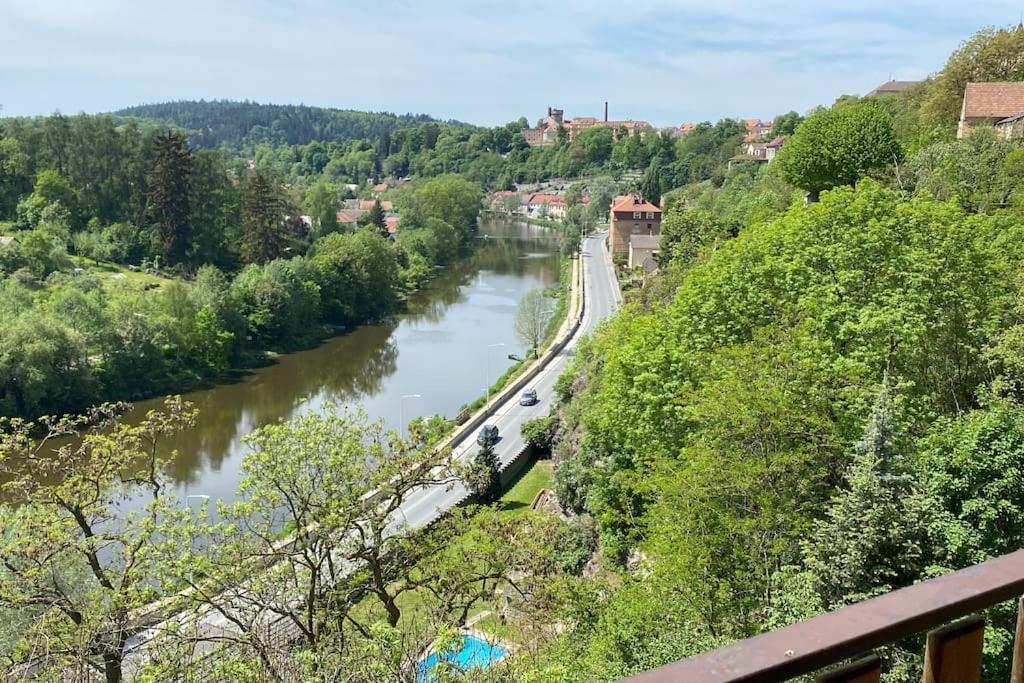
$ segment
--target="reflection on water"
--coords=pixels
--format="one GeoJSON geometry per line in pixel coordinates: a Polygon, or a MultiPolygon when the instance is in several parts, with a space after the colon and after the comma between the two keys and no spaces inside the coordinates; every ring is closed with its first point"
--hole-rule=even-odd
{"type": "MultiPolygon", "coordinates": [[[[245,448],[240,438],[257,427],[305,411],[318,409],[328,400],[343,405],[362,405],[372,418],[382,418],[396,430],[404,413],[404,419],[436,413],[454,417],[460,407],[485,392],[485,387],[513,363],[506,355],[523,351],[514,333],[514,315],[519,298],[531,289],[556,283],[558,275],[557,244],[548,230],[519,223],[485,221],[481,223],[479,244],[471,256],[440,273],[426,289],[410,296],[406,312],[383,324],[365,326],[328,340],[314,349],[283,356],[274,365],[243,374],[235,381],[185,395],[200,410],[197,427],[176,437],[168,446],[179,451],[171,466],[171,475],[179,484],[179,495],[202,494],[230,500],[238,484],[240,460],[245,448]],[[504,343],[504,347],[489,349],[489,344],[504,343]],[[422,399],[400,397],[419,393],[422,399]]],[[[163,403],[161,398],[136,403],[134,419],[163,403]]]]}

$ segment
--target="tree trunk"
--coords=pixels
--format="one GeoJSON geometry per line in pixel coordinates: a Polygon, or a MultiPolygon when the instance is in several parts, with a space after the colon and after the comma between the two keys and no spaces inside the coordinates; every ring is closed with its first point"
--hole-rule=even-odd
{"type": "Polygon", "coordinates": [[[123,679],[121,659],[117,656],[112,654],[107,654],[103,655],[105,679],[107,683],[120,683],[123,679]]]}

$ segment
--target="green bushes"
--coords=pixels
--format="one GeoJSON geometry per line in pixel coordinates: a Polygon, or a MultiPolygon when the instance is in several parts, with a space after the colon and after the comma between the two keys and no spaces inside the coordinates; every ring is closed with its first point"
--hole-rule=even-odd
{"type": "Polygon", "coordinates": [[[550,452],[558,426],[558,416],[550,416],[526,421],[521,426],[521,434],[527,446],[542,452],[550,452]]]}

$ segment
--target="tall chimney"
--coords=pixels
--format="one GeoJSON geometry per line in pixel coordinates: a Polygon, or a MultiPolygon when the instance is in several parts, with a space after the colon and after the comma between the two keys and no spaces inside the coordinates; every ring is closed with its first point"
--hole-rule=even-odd
{"type": "Polygon", "coordinates": [[[605,101],[604,106],[604,122],[607,123],[608,119],[608,101],[605,101]]]}

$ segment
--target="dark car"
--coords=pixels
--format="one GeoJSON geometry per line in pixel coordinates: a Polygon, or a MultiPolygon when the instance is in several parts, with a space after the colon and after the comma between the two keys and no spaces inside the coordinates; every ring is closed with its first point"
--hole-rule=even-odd
{"type": "Polygon", "coordinates": [[[477,441],[481,446],[494,445],[499,439],[499,431],[496,425],[489,424],[483,426],[477,436],[477,441]]]}
{"type": "Polygon", "coordinates": [[[523,392],[518,403],[522,406],[531,406],[538,403],[538,395],[536,390],[532,389],[528,389],[523,392]]]}

